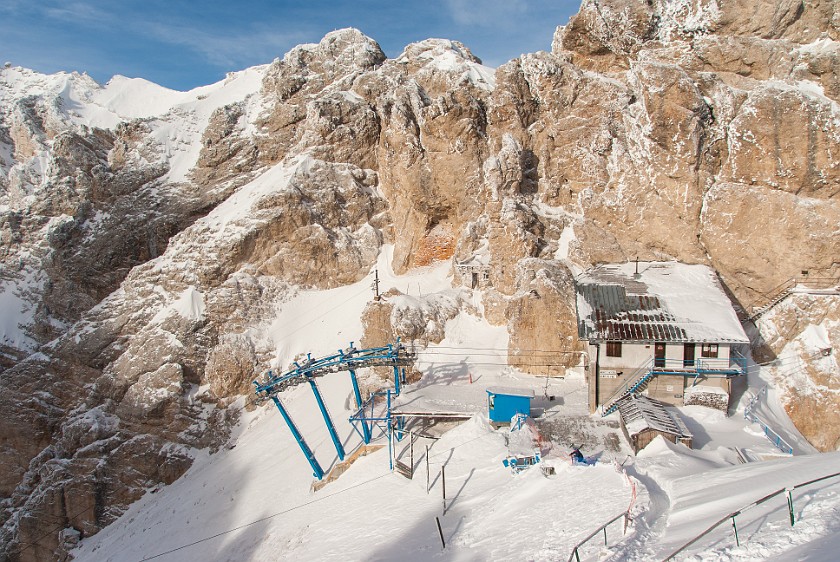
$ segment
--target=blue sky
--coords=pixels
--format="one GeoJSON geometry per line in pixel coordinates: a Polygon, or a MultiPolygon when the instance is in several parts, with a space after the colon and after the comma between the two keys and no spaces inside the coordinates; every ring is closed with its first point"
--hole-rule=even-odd
{"type": "Polygon", "coordinates": [[[64,70],[85,71],[102,84],[115,74],[144,78],[180,91],[222,80],[226,72],[272,61],[299,43],[316,42],[331,30],[354,26],[377,41],[389,57],[396,57],[408,43],[435,36],[463,41],[486,65],[497,66],[523,53],[549,49],[555,26],[565,24],[579,6],[581,0],[404,0],[309,1],[301,2],[258,0],[196,1],[160,0],[112,0],[108,1],[0,0],[0,61],[49,73],[64,70]]]}

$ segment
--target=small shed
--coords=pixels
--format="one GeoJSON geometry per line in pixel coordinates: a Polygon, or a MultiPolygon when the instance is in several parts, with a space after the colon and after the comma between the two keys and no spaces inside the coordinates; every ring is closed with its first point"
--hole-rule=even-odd
{"type": "Polygon", "coordinates": [[[488,412],[490,421],[497,423],[510,423],[512,418],[517,414],[521,414],[530,415],[530,407],[531,401],[534,397],[534,391],[530,389],[507,388],[491,387],[486,390],[488,397],[488,412]]]}
{"type": "Polygon", "coordinates": [[[621,417],[622,430],[636,453],[649,444],[659,434],[672,443],[681,443],[691,448],[692,444],[692,435],[680,419],[668,411],[662,403],[653,400],[645,396],[630,395],[619,403],[618,407],[621,417]]]}

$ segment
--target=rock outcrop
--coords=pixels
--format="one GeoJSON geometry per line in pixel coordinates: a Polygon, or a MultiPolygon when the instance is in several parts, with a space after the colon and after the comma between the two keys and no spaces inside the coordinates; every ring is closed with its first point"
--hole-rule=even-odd
{"type": "Polygon", "coordinates": [[[819,450],[824,452],[840,450],[840,372],[837,352],[840,339],[840,297],[833,295],[794,294],[761,318],[757,326],[766,351],[775,359],[770,365],[775,387],[780,390],[785,409],[799,431],[819,450]]]}
{"type": "MultiPolygon", "coordinates": [[[[493,324],[509,326],[509,361],[530,372],[556,374],[577,361],[573,273],[595,264],[633,259],[705,263],[717,269],[734,297],[746,308],[802,269],[817,275],[840,275],[836,254],[840,175],[840,14],[834,2],[723,0],[671,1],[586,0],[568,25],[558,28],[550,51],[524,55],[492,70],[458,42],[432,39],[410,45],[396,59],[387,59],[375,41],[354,30],[336,30],[316,45],[301,45],[269,65],[236,73],[198,93],[179,93],[121,78],[101,87],[84,75],[45,76],[13,67],[0,72],[0,297],[7,309],[0,346],[0,499],[0,557],[36,559],[60,557],[64,538],[93,534],[149,488],[172,481],[188,467],[194,449],[222,447],[237,413],[232,404],[274,352],[265,329],[299,288],[326,289],[358,281],[371,270],[384,243],[394,244],[392,269],[399,273],[442,260],[482,264],[482,313],[493,324]],[[151,87],[154,103],[134,99],[151,87]]],[[[421,342],[440,341],[447,321],[469,307],[466,287],[416,299],[393,292],[366,312],[367,336],[374,345],[395,334],[421,342]]],[[[835,434],[805,433],[823,448],[837,447],[835,434]]],[[[791,396],[791,412],[829,403],[791,396]]],[[[814,385],[837,389],[833,376],[820,378],[822,363],[814,367],[814,385]]],[[[774,344],[780,352],[803,331],[794,330],[774,344]]]]}

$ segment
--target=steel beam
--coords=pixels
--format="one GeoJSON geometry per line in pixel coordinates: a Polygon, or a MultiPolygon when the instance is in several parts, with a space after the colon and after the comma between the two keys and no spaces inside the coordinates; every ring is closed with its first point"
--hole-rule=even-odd
{"type": "Polygon", "coordinates": [[[360,391],[358,384],[356,375],[354,370],[350,369],[349,371],[351,378],[357,409],[358,407],[361,414],[362,436],[365,444],[369,444],[371,439],[371,430],[364,418],[364,415],[360,391]]]}
{"type": "Polygon", "coordinates": [[[319,480],[323,479],[324,472],[308,445],[307,445],[299,431],[280,401],[275,394],[272,399],[286,422],[291,432],[311,466],[314,472],[314,476],[319,480]]]}
{"type": "Polygon", "coordinates": [[[325,404],[315,381],[314,378],[307,377],[312,390],[329,432],[337,452],[339,459],[343,460],[345,456],[345,452],[331,419],[327,411],[325,404]]]}

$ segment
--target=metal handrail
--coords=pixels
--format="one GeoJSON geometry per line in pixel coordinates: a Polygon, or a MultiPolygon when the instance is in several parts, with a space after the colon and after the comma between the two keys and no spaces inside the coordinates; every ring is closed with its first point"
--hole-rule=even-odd
{"type": "MultiPolygon", "coordinates": [[[[733,520],[733,527],[735,526],[735,522],[734,518],[750,508],[755,507],[785,492],[789,493],[798,488],[804,487],[821,481],[840,476],[840,471],[829,475],[814,479],[789,487],[785,487],[768,494],[757,500],[737,510],[726,515],[704,531],[665,558],[663,562],[669,561],[728,520],[733,520]]],[[[794,523],[792,496],[788,496],[788,505],[790,512],[791,527],[794,523]]],[[[736,527],[736,541],[738,540],[736,527]]]]}
{"type": "Polygon", "coordinates": [[[791,455],[793,454],[793,447],[778,433],[771,428],[764,420],[754,413],[754,410],[760,401],[762,395],[766,395],[767,389],[766,384],[756,395],[751,398],[744,410],[744,418],[751,422],[756,423],[762,427],[765,435],[771,443],[784,453],[791,455]]]}
{"type": "Polygon", "coordinates": [[[578,549],[601,531],[604,531],[605,537],[605,545],[606,543],[606,528],[621,517],[629,518],[629,510],[626,510],[613,518],[590,534],[584,539],[575,545],[567,562],[572,562],[573,558],[578,562],[580,562],[580,558],[578,553],[578,549]]]}
{"type": "Polygon", "coordinates": [[[628,376],[624,384],[614,391],[610,397],[602,403],[606,406],[608,406],[614,402],[618,397],[627,392],[628,389],[639,380],[645,376],[652,369],[653,359],[648,359],[628,376]]]}
{"type": "Polygon", "coordinates": [[[766,311],[764,309],[770,307],[776,300],[785,296],[795,287],[800,284],[805,286],[817,284],[817,287],[810,287],[814,289],[827,289],[833,286],[840,284],[840,277],[817,277],[805,276],[803,277],[794,277],[787,280],[766,292],[762,293],[763,301],[760,306],[753,306],[750,318],[755,317],[766,311]]]}

